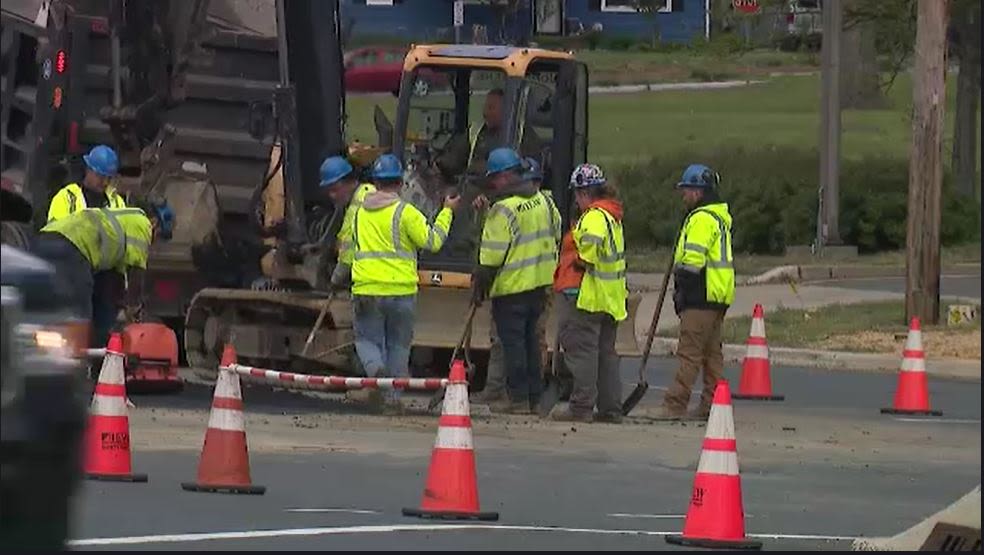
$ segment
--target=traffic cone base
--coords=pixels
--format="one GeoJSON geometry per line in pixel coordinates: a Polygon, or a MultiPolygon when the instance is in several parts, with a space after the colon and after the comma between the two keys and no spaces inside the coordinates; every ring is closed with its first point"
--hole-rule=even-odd
{"type": "Polygon", "coordinates": [[[682,535],[667,535],[665,539],[667,543],[688,547],[717,548],[743,549],[752,550],[760,550],[764,544],[760,541],[749,539],[733,541],[704,539],[688,538],[682,535]]]}
{"type": "Polygon", "coordinates": [[[125,397],[124,358],[122,352],[122,342],[119,333],[111,333],[90,406],[88,422],[83,438],[83,474],[86,479],[123,482],[148,482],[148,475],[132,473],[131,447],[127,409],[125,397]]]}
{"type": "Polygon", "coordinates": [[[733,393],[731,399],[770,401],[783,401],[785,396],[773,394],[770,373],[769,352],[765,333],[764,310],[760,304],[756,304],[754,308],[750,332],[746,344],[746,354],[743,360],[741,375],[737,392],[733,393]]]}
{"type": "Polygon", "coordinates": [[[476,468],[472,438],[466,376],[463,361],[455,360],[452,365],[450,382],[447,387],[436,441],[433,449],[426,483],[420,508],[403,508],[402,515],[414,517],[455,520],[499,520],[498,512],[482,512],[479,508],[476,468]]]}
{"type": "MultiPolygon", "coordinates": [[[[220,368],[198,468],[197,481],[181,483],[182,490],[196,492],[261,495],[266,492],[266,487],[253,485],[251,479],[241,388],[238,375],[220,368]]],[[[237,362],[235,351],[231,345],[226,345],[220,366],[225,367],[237,362]]]]}

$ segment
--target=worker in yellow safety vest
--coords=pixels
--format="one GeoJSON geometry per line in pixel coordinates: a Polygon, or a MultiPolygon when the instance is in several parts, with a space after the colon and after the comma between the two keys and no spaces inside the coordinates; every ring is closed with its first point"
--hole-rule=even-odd
{"type": "Polygon", "coordinates": [[[734,300],[735,290],[735,276],[732,254],[732,220],[727,204],[720,200],[717,192],[720,176],[705,165],[694,164],[686,168],[677,186],[689,211],[674,253],[674,298],[675,310],[680,319],[677,353],[680,365],[674,380],[664,397],[663,405],[656,417],[660,419],[681,419],[687,417],[687,407],[691,394],[691,389],[698,374],[703,370],[703,389],[698,408],[688,416],[704,420],[708,418],[715,388],[723,373],[723,362],[721,328],[725,313],[734,300]]]}
{"type": "Polygon", "coordinates": [[[33,252],[54,266],[71,297],[80,316],[91,320],[93,310],[92,303],[93,273],[99,271],[111,271],[125,272],[129,269],[135,270],[130,277],[127,295],[126,311],[128,320],[139,320],[143,302],[143,272],[147,267],[149,248],[155,238],[170,239],[174,217],[170,207],[163,203],[146,203],[144,208],[113,208],[85,209],[49,223],[43,227],[34,242],[33,252]]]}
{"type": "MultiPolygon", "coordinates": [[[[408,375],[409,356],[414,324],[416,295],[418,290],[417,251],[422,249],[436,253],[443,246],[452,223],[453,213],[461,200],[457,195],[447,197],[432,226],[416,207],[400,198],[403,174],[402,164],[394,154],[383,154],[373,165],[372,174],[377,190],[367,195],[362,205],[355,214],[353,223],[354,259],[352,267],[352,297],[356,351],[367,375],[399,377],[408,375]]],[[[386,409],[392,411],[400,411],[398,390],[389,390],[386,409]]],[[[376,389],[370,402],[377,404],[383,400],[376,389]]]]}
{"type": "Polygon", "coordinates": [[[489,153],[486,168],[494,201],[483,226],[478,266],[473,277],[474,287],[473,302],[479,306],[488,295],[492,301],[492,315],[497,335],[501,342],[507,376],[507,397],[490,403],[492,411],[529,415],[538,404],[542,389],[541,362],[537,324],[546,302],[547,287],[552,283],[557,260],[557,244],[560,239],[561,217],[552,200],[541,192],[522,174],[526,171],[517,152],[508,148],[498,148],[489,153]]]}
{"type": "Polygon", "coordinates": [[[559,332],[563,360],[575,380],[567,408],[558,406],[550,415],[553,420],[590,422],[595,420],[616,423],[621,421],[621,386],[615,342],[618,323],[627,317],[627,290],[625,268],[625,245],[622,220],[623,208],[613,185],[608,182],[601,169],[593,164],[582,164],[573,171],[570,182],[581,215],[569,233],[563,238],[559,263],[554,280],[554,290],[561,295],[559,332]]]}
{"type": "Polygon", "coordinates": [[[352,233],[355,214],[362,205],[367,195],[377,190],[372,183],[360,183],[351,163],[342,156],[330,156],[325,159],[320,168],[320,188],[332,203],[336,210],[345,209],[341,226],[336,236],[336,246],[338,253],[337,261],[329,282],[333,290],[349,289],[351,283],[351,267],[354,260],[354,248],[352,242],[352,233]]]}
{"type": "MultiPolygon", "coordinates": [[[[112,184],[118,173],[119,161],[117,154],[111,147],[104,145],[97,145],[82,157],[85,165],[85,172],[81,184],[74,182],[67,184],[56,193],[49,204],[47,219],[48,223],[61,219],[88,208],[124,208],[126,205],[123,197],[112,184]]],[[[92,334],[90,338],[92,346],[104,346],[119,309],[118,301],[122,298],[126,285],[126,276],[115,270],[95,271],[93,276],[92,293],[92,334]]]]}

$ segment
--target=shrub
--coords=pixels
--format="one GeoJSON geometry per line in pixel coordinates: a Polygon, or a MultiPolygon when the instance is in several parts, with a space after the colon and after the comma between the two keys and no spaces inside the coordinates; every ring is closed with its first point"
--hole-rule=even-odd
{"type": "MultiPolygon", "coordinates": [[[[729,204],[734,220],[733,238],[735,251],[762,254],[780,254],[787,246],[811,243],[815,235],[818,198],[818,156],[816,152],[786,147],[766,147],[750,150],[739,147],[726,147],[697,156],[682,153],[656,157],[647,162],[615,168],[613,172],[626,207],[625,226],[627,243],[649,247],[667,246],[671,243],[683,215],[682,202],[673,187],[685,167],[694,162],[706,163],[722,175],[721,196],[729,204]]],[[[906,229],[908,160],[896,158],[872,158],[859,161],[844,161],[841,168],[841,236],[864,252],[904,248],[906,229]]],[[[979,205],[958,199],[952,193],[945,176],[941,237],[945,246],[980,240],[979,205]]]]}

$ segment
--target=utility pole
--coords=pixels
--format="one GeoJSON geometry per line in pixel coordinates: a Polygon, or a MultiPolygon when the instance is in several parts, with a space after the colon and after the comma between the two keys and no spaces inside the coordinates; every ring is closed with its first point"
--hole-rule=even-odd
{"type": "Polygon", "coordinates": [[[839,175],[841,124],[840,81],[840,58],[842,22],[842,6],[840,0],[824,0],[822,4],[821,85],[820,136],[820,176],[821,198],[817,230],[816,246],[818,255],[825,244],[838,245],[842,243],[839,233],[839,175]]]}
{"type": "Polygon", "coordinates": [[[917,27],[913,81],[912,143],[910,153],[906,250],[906,312],[907,320],[915,316],[928,323],[938,324],[940,289],[940,243],[942,168],[942,139],[945,96],[945,55],[948,0],[917,1],[917,27]]]}

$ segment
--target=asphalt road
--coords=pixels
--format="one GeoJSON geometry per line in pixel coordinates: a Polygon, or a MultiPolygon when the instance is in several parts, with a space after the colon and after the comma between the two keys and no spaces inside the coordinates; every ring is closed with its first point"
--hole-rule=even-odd
{"type": "MultiPolygon", "coordinates": [[[[828,280],[812,283],[817,286],[865,290],[905,293],[905,277],[882,277],[880,278],[866,278],[835,280],[828,280]]],[[[981,278],[979,274],[974,276],[941,276],[941,297],[955,297],[981,299],[981,278]]]]}
{"type": "MultiPolygon", "coordinates": [[[[250,453],[254,483],[269,487],[265,496],[199,494],[182,491],[178,484],[195,476],[198,449],[134,452],[134,468],[151,476],[149,484],[85,483],[77,500],[76,549],[235,549],[248,550],[437,549],[669,549],[661,536],[681,530],[703,429],[695,424],[634,425],[630,428],[604,425],[557,427],[564,434],[558,443],[523,441],[526,428],[517,425],[500,434],[478,425],[475,433],[482,509],[501,512],[499,522],[462,525],[402,517],[399,510],[419,503],[433,435],[433,422],[419,430],[397,431],[403,440],[374,453],[343,450],[250,453]],[[627,428],[632,434],[617,444],[607,438],[627,428]]],[[[981,385],[935,380],[929,385],[932,403],[944,411],[944,419],[914,421],[879,414],[878,409],[890,402],[896,379],[891,375],[843,373],[788,368],[773,368],[774,390],[787,396],[782,403],[735,402],[747,531],[764,535],[765,549],[847,549],[852,536],[893,534],[951,502],[980,482],[981,385]],[[821,430],[823,441],[807,445],[811,430],[821,430]],[[871,448],[861,437],[878,438],[871,448]],[[893,449],[894,437],[904,443],[893,449]]],[[[338,404],[262,387],[247,387],[247,412],[270,420],[337,409],[338,404]]],[[[210,395],[208,388],[194,385],[178,397],[134,397],[138,407],[205,408],[210,395]]],[[[654,388],[639,407],[639,413],[656,406],[676,364],[672,360],[656,359],[647,373],[654,388]]],[[[621,366],[626,389],[635,381],[635,360],[621,366]]],[[[313,431],[327,437],[338,430],[313,431]]]]}

